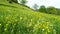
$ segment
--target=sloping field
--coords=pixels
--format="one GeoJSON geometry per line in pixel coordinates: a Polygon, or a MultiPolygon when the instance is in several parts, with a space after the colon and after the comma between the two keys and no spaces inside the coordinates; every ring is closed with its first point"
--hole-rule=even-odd
{"type": "Polygon", "coordinates": [[[17,4],[13,3],[11,4],[6,1],[2,0],[0,0],[0,34],[60,34],[60,16],[48,14],[42,13],[37,12],[30,9],[22,5],[17,4]]]}

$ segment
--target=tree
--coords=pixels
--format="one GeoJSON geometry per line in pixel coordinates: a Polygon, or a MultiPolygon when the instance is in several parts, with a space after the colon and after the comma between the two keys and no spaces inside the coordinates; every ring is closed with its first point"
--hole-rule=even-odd
{"type": "Polygon", "coordinates": [[[47,12],[46,8],[43,4],[41,7],[40,5],[39,11],[42,12],[47,12]]]}
{"type": "Polygon", "coordinates": [[[13,2],[18,3],[18,0],[13,0],[13,2]]]}
{"type": "Polygon", "coordinates": [[[27,1],[28,0],[21,0],[21,3],[24,5],[27,1]]]}
{"type": "Polygon", "coordinates": [[[53,14],[57,14],[57,9],[55,7],[51,6],[47,8],[48,13],[53,14]]]}
{"type": "Polygon", "coordinates": [[[60,16],[60,9],[58,8],[56,8],[58,16],[59,14],[60,16]]]}
{"type": "Polygon", "coordinates": [[[35,10],[37,11],[38,9],[38,5],[36,4],[35,3],[33,7],[34,9],[35,10]]]}
{"type": "Polygon", "coordinates": [[[9,3],[15,2],[13,3],[18,3],[18,0],[6,0],[10,2],[9,3]]]}
{"type": "Polygon", "coordinates": [[[12,3],[12,0],[6,0],[10,3],[12,3]]]}

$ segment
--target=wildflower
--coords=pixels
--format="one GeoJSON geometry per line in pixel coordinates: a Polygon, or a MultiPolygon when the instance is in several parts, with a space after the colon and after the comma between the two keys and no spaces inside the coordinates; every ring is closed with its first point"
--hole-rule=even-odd
{"type": "Polygon", "coordinates": [[[22,19],[22,17],[19,18],[22,19]]]}
{"type": "Polygon", "coordinates": [[[4,31],[8,30],[6,29],[5,27],[4,31]]]}
{"type": "Polygon", "coordinates": [[[48,34],[47,31],[46,34],[48,34]]]}
{"type": "Polygon", "coordinates": [[[1,27],[1,23],[0,25],[1,27]]]}
{"type": "Polygon", "coordinates": [[[48,31],[49,32],[50,32],[49,28],[48,31]]]}
{"type": "Polygon", "coordinates": [[[46,29],[41,29],[44,31],[46,29]]]}
{"type": "Polygon", "coordinates": [[[8,24],[5,25],[8,26],[8,24]]]}
{"type": "Polygon", "coordinates": [[[39,23],[39,20],[36,22],[39,23]]]}
{"type": "Polygon", "coordinates": [[[32,25],[30,22],[29,27],[32,25]]]}
{"type": "Polygon", "coordinates": [[[9,17],[6,17],[6,19],[9,19],[9,17]]]}
{"type": "Polygon", "coordinates": [[[2,15],[1,17],[3,17],[2,15]]]}
{"type": "Polygon", "coordinates": [[[32,23],[32,18],[31,21],[32,23]]]}
{"type": "Polygon", "coordinates": [[[48,26],[46,26],[46,29],[48,29],[48,26]]]}
{"type": "Polygon", "coordinates": [[[34,29],[38,29],[39,28],[38,24],[34,26],[34,29]]]}

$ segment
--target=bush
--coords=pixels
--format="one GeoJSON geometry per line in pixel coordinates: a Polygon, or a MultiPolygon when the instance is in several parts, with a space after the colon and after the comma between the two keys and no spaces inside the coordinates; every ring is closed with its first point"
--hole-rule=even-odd
{"type": "Polygon", "coordinates": [[[42,12],[50,14],[60,15],[60,9],[56,8],[52,6],[45,8],[46,7],[42,5],[41,7],[40,5],[39,12],[42,12]]]}

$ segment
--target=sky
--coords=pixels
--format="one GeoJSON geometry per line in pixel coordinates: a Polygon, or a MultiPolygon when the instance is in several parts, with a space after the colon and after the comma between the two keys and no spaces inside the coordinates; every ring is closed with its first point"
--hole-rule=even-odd
{"type": "Polygon", "coordinates": [[[43,5],[47,7],[52,6],[57,7],[55,8],[60,8],[60,0],[26,0],[28,1],[26,5],[32,8],[33,8],[33,5],[36,4],[39,6],[43,5]]]}

